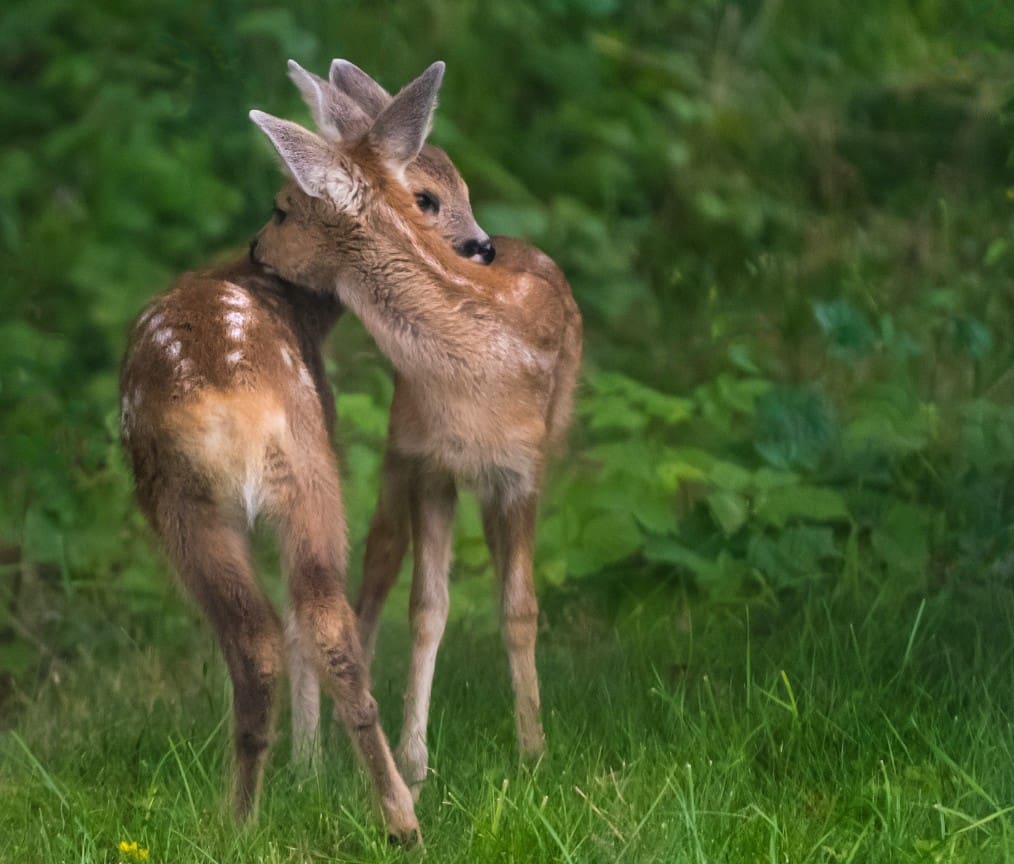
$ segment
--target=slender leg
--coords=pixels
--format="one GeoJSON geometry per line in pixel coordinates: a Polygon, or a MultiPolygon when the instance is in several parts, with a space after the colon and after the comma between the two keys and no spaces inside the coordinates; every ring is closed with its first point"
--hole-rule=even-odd
{"type": "Polygon", "coordinates": [[[540,699],[535,657],[538,611],[538,604],[534,589],[532,565],[537,500],[535,494],[515,498],[496,490],[482,501],[483,524],[498,576],[500,613],[503,639],[507,653],[515,699],[516,732],[521,756],[534,759],[544,751],[545,741],[540,718],[540,699]]]}
{"type": "Polygon", "coordinates": [[[286,641],[291,697],[292,729],[292,759],[297,766],[308,768],[319,762],[320,742],[318,735],[320,710],[320,686],[316,675],[311,652],[303,643],[296,615],[290,610],[286,619],[286,641]]]}
{"type": "Polygon", "coordinates": [[[344,594],[347,556],[345,523],[336,467],[329,463],[313,466],[289,494],[284,509],[280,509],[280,540],[288,579],[293,613],[303,646],[312,657],[320,684],[335,701],[335,708],[374,787],[380,807],[392,839],[410,846],[419,840],[419,829],[409,790],[398,773],[380,722],[376,703],[369,690],[368,679],[360,645],[356,617],[344,594]]]}
{"type": "Polygon", "coordinates": [[[448,579],[452,550],[452,533],[457,491],[451,477],[420,472],[411,497],[411,517],[413,537],[414,567],[410,603],[410,620],[413,642],[410,672],[404,700],[404,716],[400,743],[397,752],[397,762],[416,799],[425,780],[428,761],[426,737],[431,691],[437,653],[445,627],[449,608],[448,579]]]}
{"type": "Polygon", "coordinates": [[[368,669],[371,664],[375,649],[378,619],[387,597],[397,578],[409,542],[409,512],[408,499],[414,467],[413,462],[399,455],[389,448],[385,455],[381,476],[381,490],[366,542],[363,576],[357,608],[360,637],[368,669]]]}
{"type": "Polygon", "coordinates": [[[227,662],[233,686],[235,737],[235,759],[233,785],[233,810],[238,821],[255,817],[266,757],[273,736],[275,684],[283,666],[283,639],[281,623],[257,582],[250,563],[246,538],[242,530],[221,520],[214,513],[196,512],[179,507],[172,517],[162,521],[163,533],[185,586],[194,597],[213,626],[227,662]]]}

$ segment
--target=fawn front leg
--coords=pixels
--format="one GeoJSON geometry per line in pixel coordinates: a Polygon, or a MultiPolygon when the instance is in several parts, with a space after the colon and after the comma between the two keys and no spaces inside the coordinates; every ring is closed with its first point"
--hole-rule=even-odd
{"type": "Polygon", "coordinates": [[[518,497],[499,489],[484,497],[482,511],[485,534],[491,551],[498,579],[500,614],[503,640],[506,648],[515,700],[516,733],[521,755],[528,759],[538,757],[545,749],[545,740],[540,718],[540,702],[535,653],[538,619],[538,604],[534,589],[532,568],[537,500],[534,494],[518,497]]]}
{"type": "Polygon", "coordinates": [[[452,526],[456,501],[456,491],[452,477],[420,471],[417,475],[410,502],[413,542],[414,564],[410,602],[410,620],[413,642],[410,674],[405,694],[403,727],[396,760],[416,800],[426,776],[428,758],[426,735],[431,691],[437,653],[446,623],[449,605],[448,579],[452,550],[452,526]]]}

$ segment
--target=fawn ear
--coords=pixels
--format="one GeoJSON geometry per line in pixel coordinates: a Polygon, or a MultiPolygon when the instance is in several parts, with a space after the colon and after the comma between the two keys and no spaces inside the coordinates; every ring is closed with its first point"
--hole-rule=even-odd
{"type": "Polygon", "coordinates": [[[363,135],[369,127],[372,119],[351,96],[314,74],[307,71],[291,58],[288,62],[289,76],[299,89],[320,133],[331,140],[355,139],[363,135]]]}
{"type": "Polygon", "coordinates": [[[403,88],[380,114],[375,121],[369,133],[369,139],[381,156],[398,175],[419,153],[430,130],[438,93],[444,73],[444,62],[438,61],[430,66],[417,78],[403,88]]]}
{"type": "Polygon", "coordinates": [[[328,199],[332,197],[330,188],[336,168],[330,147],[322,138],[296,124],[253,109],[249,114],[251,119],[267,136],[277,151],[287,171],[306,194],[312,197],[328,199]]]}
{"type": "Polygon", "coordinates": [[[391,101],[391,97],[385,89],[370,76],[357,66],[343,59],[333,59],[330,69],[330,83],[339,90],[346,94],[362,108],[371,119],[376,118],[391,101]]]}

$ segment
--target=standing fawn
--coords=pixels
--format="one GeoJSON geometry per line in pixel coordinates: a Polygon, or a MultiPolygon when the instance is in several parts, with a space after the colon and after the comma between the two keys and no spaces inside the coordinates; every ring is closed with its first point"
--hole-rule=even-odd
{"type": "MultiPolygon", "coordinates": [[[[147,308],[132,329],[121,374],[122,440],[133,469],[139,503],[168,552],[182,582],[211,622],[226,659],[233,684],[235,733],[234,812],[241,821],[254,814],[272,730],[275,686],[286,652],[293,673],[295,744],[307,738],[299,724],[317,726],[317,716],[307,717],[303,702],[316,704],[318,679],[330,695],[372,780],[389,830],[398,841],[412,842],[419,832],[410,794],[394,766],[369,687],[354,615],[344,595],[348,549],[337,465],[330,443],[335,406],[323,369],[320,345],[343,310],[336,295],[312,296],[245,260],[216,269],[188,274],[147,308]],[[251,567],[247,531],[259,514],[269,518],[277,528],[291,603],[285,634],[251,567]]],[[[465,185],[443,152],[428,146],[401,162],[405,195],[419,197],[419,218],[461,253],[487,259],[491,243],[472,218],[465,185]],[[438,214],[424,204],[436,194],[448,203],[438,214]]],[[[314,114],[326,135],[362,135],[372,122],[353,101],[317,78],[318,91],[314,114]]],[[[413,113],[419,87],[410,87],[392,101],[392,110],[413,113]]],[[[390,122],[388,134],[395,140],[405,135],[399,122],[390,122]]],[[[308,74],[293,69],[293,77],[304,86],[308,74]]]]}
{"type": "Polygon", "coordinates": [[[516,731],[522,755],[537,756],[544,748],[535,657],[537,606],[532,574],[536,505],[548,456],[568,428],[581,351],[581,318],[565,278],[549,257],[521,241],[495,237],[496,261],[485,269],[449,254],[430,224],[420,217],[398,177],[405,161],[423,145],[444,69],[437,63],[412,84],[420,93],[413,116],[368,87],[356,68],[339,63],[332,67],[332,82],[355,96],[375,119],[367,135],[336,147],[297,125],[254,110],[250,116],[269,136],[292,178],[275,199],[284,217],[263,227],[252,255],[268,270],[325,297],[335,297],[357,315],[395,367],[396,377],[379,505],[369,534],[359,610],[361,642],[371,655],[379,612],[395,579],[411,533],[414,561],[410,609],[413,650],[397,764],[417,797],[427,772],[426,728],[435,661],[448,613],[448,577],[457,482],[475,485],[499,584],[500,616],[515,697],[516,731]],[[403,137],[390,134],[396,124],[403,137]]]}

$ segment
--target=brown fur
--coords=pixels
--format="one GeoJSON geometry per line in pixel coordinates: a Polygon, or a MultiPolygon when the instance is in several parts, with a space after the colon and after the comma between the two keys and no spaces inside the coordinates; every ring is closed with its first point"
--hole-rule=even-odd
{"type": "MultiPolygon", "coordinates": [[[[355,617],[345,597],[347,541],[339,477],[331,445],[334,406],[321,355],[321,343],[343,310],[336,297],[311,296],[246,261],[186,275],[169,291],[154,300],[133,327],[121,373],[122,440],[135,475],[139,503],[168,552],[182,582],[212,624],[227,661],[234,689],[235,755],[233,808],[241,821],[255,814],[265,758],[273,735],[274,690],[287,658],[293,695],[294,752],[300,760],[312,757],[319,712],[318,680],[329,694],[371,779],[389,829],[399,841],[412,842],[419,836],[411,796],[395,767],[371,694],[355,617]],[[290,609],[285,630],[257,582],[248,556],[247,529],[262,514],[277,527],[290,597],[290,609]]],[[[425,223],[438,225],[446,241],[459,245],[481,231],[472,219],[464,184],[443,152],[430,147],[405,171],[409,188],[436,191],[449,206],[439,218],[419,216],[425,223]]]]}
{"type": "Polygon", "coordinates": [[[398,763],[416,795],[426,773],[425,731],[435,658],[447,616],[447,585],[456,484],[465,482],[476,486],[500,587],[500,610],[515,696],[518,740],[523,755],[535,756],[544,748],[534,654],[538,613],[532,571],[536,505],[547,458],[568,427],[581,352],[581,318],[564,276],[547,256],[522,241],[496,237],[497,258],[488,269],[454,257],[414,209],[410,198],[368,136],[351,146],[320,148],[311,140],[289,147],[301,133],[279,120],[254,118],[263,125],[298,180],[283,187],[276,205],[288,214],[283,224],[266,226],[259,235],[255,256],[272,271],[325,297],[336,297],[358,315],[397,370],[379,505],[369,534],[359,611],[361,640],[371,654],[379,611],[396,575],[411,532],[414,558],[411,617],[414,647],[398,763]]]}

